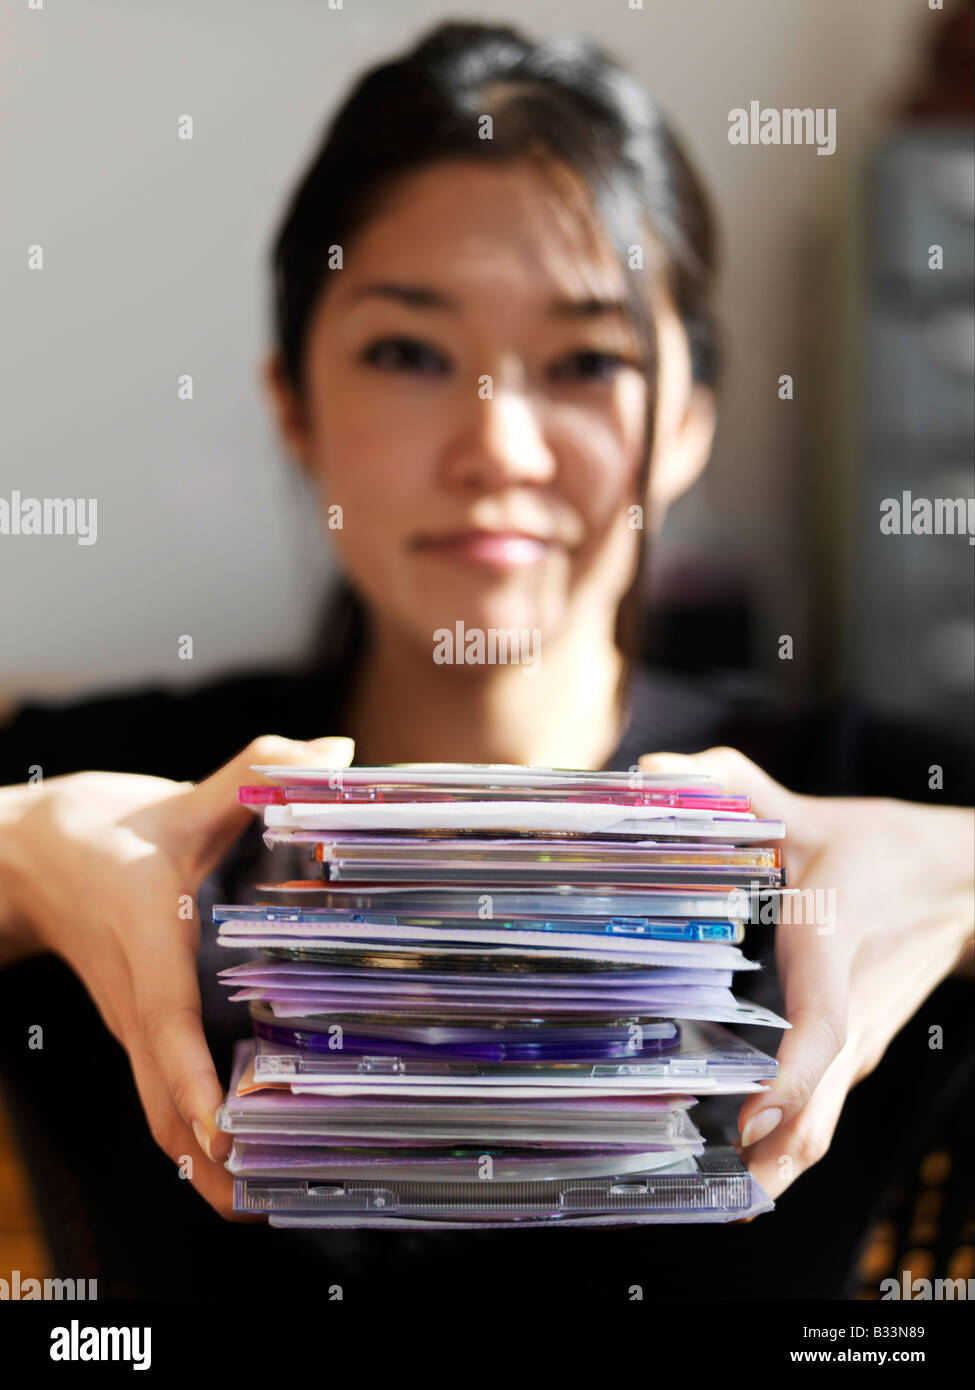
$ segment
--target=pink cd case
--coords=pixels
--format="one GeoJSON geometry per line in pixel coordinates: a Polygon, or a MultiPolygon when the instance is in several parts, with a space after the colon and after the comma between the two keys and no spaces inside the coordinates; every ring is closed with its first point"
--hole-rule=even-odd
{"type": "Polygon", "coordinates": [[[704,777],[649,775],[638,770],[617,773],[468,765],[432,765],[428,767],[406,766],[336,769],[301,769],[267,766],[253,768],[271,783],[240,787],[239,800],[248,805],[279,805],[291,802],[358,803],[420,803],[531,800],[630,806],[670,806],[685,809],[746,812],[751,808],[748,796],[727,794],[722,786],[704,777]]]}

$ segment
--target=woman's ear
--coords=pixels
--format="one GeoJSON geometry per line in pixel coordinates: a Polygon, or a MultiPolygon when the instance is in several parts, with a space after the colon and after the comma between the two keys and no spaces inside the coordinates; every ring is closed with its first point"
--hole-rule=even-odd
{"type": "Polygon", "coordinates": [[[658,371],[653,447],[650,460],[647,505],[651,532],[659,532],[668,507],[692,486],[702,473],[710,455],[716,423],[716,400],[712,389],[694,381],[689,343],[685,328],[666,293],[658,287],[655,313],[658,371]]]}
{"type": "Polygon", "coordinates": [[[310,471],[307,423],[303,406],[285,371],[279,353],[271,352],[263,362],[260,371],[262,385],[271,403],[280,437],[284,446],[304,471],[310,471]]]}
{"type": "Polygon", "coordinates": [[[649,505],[653,526],[659,529],[668,508],[696,482],[703,472],[711,453],[716,423],[716,403],[714,393],[710,388],[699,384],[692,384],[687,392],[682,417],[676,420],[660,421],[661,428],[657,432],[649,472],[649,505]]]}

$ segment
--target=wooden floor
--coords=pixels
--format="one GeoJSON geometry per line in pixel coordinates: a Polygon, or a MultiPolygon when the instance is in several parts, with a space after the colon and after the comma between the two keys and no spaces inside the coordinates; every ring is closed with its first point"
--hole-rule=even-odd
{"type": "Polygon", "coordinates": [[[9,1281],[12,1270],[19,1270],[22,1280],[32,1277],[41,1279],[54,1276],[50,1260],[25,1173],[9,1123],[0,1091],[0,1277],[9,1281]]]}

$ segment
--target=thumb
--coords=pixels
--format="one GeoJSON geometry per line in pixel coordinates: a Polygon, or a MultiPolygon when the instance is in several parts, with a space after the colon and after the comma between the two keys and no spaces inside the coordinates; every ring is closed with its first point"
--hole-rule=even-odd
{"type": "Polygon", "coordinates": [[[181,814],[182,825],[190,839],[189,850],[198,877],[203,878],[219,863],[234,842],[253,821],[252,809],[237,802],[238,787],[244,783],[267,783],[269,779],[251,769],[256,765],[282,765],[298,767],[348,767],[355,752],[354,740],[343,736],[326,737],[308,741],[298,741],[274,735],[264,735],[255,739],[238,754],[188,793],[182,808],[176,808],[176,814],[181,814]]]}
{"type": "Polygon", "coordinates": [[[751,799],[753,812],[764,818],[785,818],[796,797],[740,752],[728,747],[715,747],[693,755],[661,753],[643,755],[639,760],[640,768],[647,772],[679,775],[683,773],[705,774],[723,785],[729,792],[747,794],[751,799]]]}

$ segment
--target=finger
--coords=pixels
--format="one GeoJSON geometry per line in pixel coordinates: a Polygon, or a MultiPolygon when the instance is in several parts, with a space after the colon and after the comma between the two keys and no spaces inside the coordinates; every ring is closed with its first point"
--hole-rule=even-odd
{"type": "Polygon", "coordinates": [[[729,747],[715,747],[693,755],[659,753],[643,755],[639,760],[640,767],[647,772],[705,774],[734,792],[749,795],[752,801],[752,809],[767,817],[784,817],[789,807],[797,798],[741,753],[729,747]]]}
{"type": "Polygon", "coordinates": [[[643,770],[675,775],[704,773],[733,793],[748,795],[752,812],[761,818],[780,819],[785,822],[786,836],[783,846],[790,878],[803,874],[822,840],[825,827],[824,808],[837,803],[789,791],[738,751],[727,747],[716,747],[694,755],[664,753],[643,755],[639,761],[643,770]]]}
{"type": "Polygon", "coordinates": [[[107,1029],[118,1043],[125,1048],[126,1037],[131,1035],[136,1016],[130,975],[124,958],[119,950],[120,969],[116,969],[100,962],[97,973],[85,980],[85,987],[100,1013],[107,1029]]]}
{"type": "Polygon", "coordinates": [[[176,922],[154,924],[151,932],[145,928],[130,937],[129,963],[142,1045],[156,1065],[174,1107],[207,1156],[214,1162],[222,1162],[229,1152],[230,1138],[217,1129],[215,1115],[224,1095],[204,1036],[195,953],[176,922]]]}
{"type": "Polygon", "coordinates": [[[779,1126],[764,1139],[745,1149],[742,1155],[751,1173],[773,1201],[798,1177],[822,1158],[828,1150],[845,1100],[853,1081],[853,1048],[846,1048],[831,1063],[807,1105],[790,1121],[779,1126]]]}
{"type": "Polygon", "coordinates": [[[320,766],[342,768],[349,766],[354,755],[354,741],[345,737],[327,737],[310,741],[297,741],[273,735],[265,735],[256,739],[231,760],[181,798],[174,798],[166,807],[166,814],[190,854],[193,873],[199,882],[221,861],[233,843],[253,820],[252,810],[238,801],[238,789],[241,784],[267,782],[266,778],[251,770],[253,765],[320,766]]]}
{"type": "Polygon", "coordinates": [[[130,1064],[150,1131],[155,1141],[179,1169],[173,1178],[187,1180],[224,1219],[253,1220],[249,1217],[236,1216],[233,1210],[233,1177],[226,1169],[213,1163],[201,1148],[195,1136],[175,1107],[159,1070],[136,1036],[129,1048],[130,1064]]]}
{"type": "Polygon", "coordinates": [[[808,1104],[822,1078],[846,1043],[849,991],[849,963],[844,950],[835,938],[819,935],[814,924],[794,924],[777,928],[778,972],[783,983],[785,1011],[792,1028],[785,1033],[777,1055],[778,1074],[764,1093],[748,1098],[738,1116],[742,1144],[747,1147],[766,1137],[781,1125],[789,1122],[808,1104]]]}

